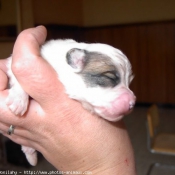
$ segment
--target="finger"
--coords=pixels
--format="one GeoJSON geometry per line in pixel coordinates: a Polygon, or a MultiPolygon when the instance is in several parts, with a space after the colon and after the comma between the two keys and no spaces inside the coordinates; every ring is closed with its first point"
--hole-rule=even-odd
{"type": "Polygon", "coordinates": [[[8,124],[0,123],[0,129],[1,133],[7,133],[9,126],[8,124]]]}
{"type": "Polygon", "coordinates": [[[6,60],[0,60],[0,91],[1,91],[7,88],[8,79],[6,73],[6,60]]]}
{"type": "Polygon", "coordinates": [[[32,133],[31,132],[27,130],[17,126],[18,127],[14,126],[14,129],[12,133],[10,134],[9,133],[9,129],[11,125],[6,124],[2,123],[0,123],[0,130],[2,134],[12,135],[12,134],[20,137],[26,138],[32,141],[36,141],[32,138],[34,138],[32,133]]]}
{"type": "MultiPolygon", "coordinates": [[[[38,141],[36,137],[32,137],[35,133],[32,128],[32,121],[34,121],[34,118],[37,117],[35,112],[32,110],[30,114],[30,112],[24,117],[25,118],[16,116],[8,110],[7,106],[2,102],[4,100],[1,94],[0,103],[0,109],[1,107],[0,114],[0,133],[7,137],[13,141],[19,144],[30,146],[36,144],[38,144],[39,140],[38,141]],[[13,134],[9,135],[8,132],[10,125],[16,126],[15,127],[13,134]],[[30,125],[28,124],[26,123],[30,123],[30,125]],[[23,126],[24,124],[24,128],[23,130],[23,126]],[[30,121],[28,120],[32,120],[30,121]],[[35,113],[35,116],[34,114],[35,113]]],[[[6,94],[4,93],[5,95],[3,96],[6,96],[6,94]]]]}
{"type": "Polygon", "coordinates": [[[41,108],[38,103],[33,100],[30,101],[31,105],[29,105],[29,108],[25,115],[21,116],[17,116],[13,113],[10,111],[5,102],[6,99],[8,94],[8,90],[1,92],[0,97],[0,122],[5,124],[9,126],[12,125],[21,127],[24,126],[29,129],[30,125],[26,123],[30,122],[32,126],[32,121],[35,121],[34,118],[38,116],[37,114],[39,109],[39,112],[41,108]],[[31,121],[29,121],[30,119],[31,121]]]}
{"type": "Polygon", "coordinates": [[[14,61],[18,62],[18,61],[22,62],[21,57],[21,56],[28,57],[29,59],[33,57],[34,56],[40,56],[40,46],[44,44],[47,34],[45,27],[41,26],[39,26],[39,27],[27,29],[21,32],[18,37],[16,41],[14,46],[13,53],[14,61]]]}
{"type": "Polygon", "coordinates": [[[56,93],[55,95],[56,90],[60,92],[63,91],[63,87],[58,81],[58,77],[56,73],[52,67],[40,56],[40,51],[39,47],[43,44],[46,36],[46,32],[44,28],[42,27],[38,27],[40,28],[35,28],[26,30],[19,35],[15,44],[12,59],[13,57],[12,69],[15,75],[19,82],[22,86],[24,90],[42,106],[45,105],[47,108],[49,103],[53,108],[55,101],[52,99],[56,99],[56,93]]]}
{"type": "Polygon", "coordinates": [[[19,117],[15,116],[8,108],[5,102],[6,99],[8,94],[8,93],[7,89],[6,91],[1,92],[0,97],[0,110],[1,108],[0,113],[0,122],[8,125],[14,125],[19,122],[20,122],[19,117]]]}
{"type": "Polygon", "coordinates": [[[8,93],[5,90],[0,96],[0,131],[3,131],[3,133],[7,133],[8,130],[10,126],[11,125],[15,126],[14,134],[18,135],[19,136],[25,137],[36,142],[38,142],[38,137],[34,137],[32,136],[36,134],[36,125],[37,127],[37,132],[41,134],[41,136],[42,136],[45,129],[45,124],[42,125],[40,124],[45,117],[45,114],[40,105],[34,100],[30,100],[30,102],[28,110],[23,116],[17,116],[12,113],[8,108],[4,101],[5,101],[6,98],[8,93]]]}

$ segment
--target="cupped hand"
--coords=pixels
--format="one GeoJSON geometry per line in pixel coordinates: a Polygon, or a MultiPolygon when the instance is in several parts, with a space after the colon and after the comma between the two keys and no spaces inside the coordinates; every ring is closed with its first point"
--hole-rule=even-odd
{"type": "Polygon", "coordinates": [[[5,100],[8,94],[7,84],[8,80],[6,74],[6,60],[0,60],[0,129],[3,134],[15,142],[22,145],[31,147],[41,152],[47,160],[57,168],[57,169],[65,171],[90,171],[94,174],[107,175],[121,174],[130,175],[135,174],[134,159],[132,148],[128,135],[128,134],[122,121],[115,123],[111,123],[84,110],[79,102],[71,99],[66,95],[63,85],[59,82],[57,74],[54,70],[40,55],[40,47],[45,42],[47,30],[42,26],[38,27],[25,30],[19,35],[15,43],[12,55],[13,60],[12,65],[12,70],[17,79],[25,91],[29,94],[31,98],[27,112],[22,117],[16,116],[10,112],[5,103],[5,100]],[[7,131],[10,125],[14,125],[15,129],[13,135],[8,135],[7,131]]]}

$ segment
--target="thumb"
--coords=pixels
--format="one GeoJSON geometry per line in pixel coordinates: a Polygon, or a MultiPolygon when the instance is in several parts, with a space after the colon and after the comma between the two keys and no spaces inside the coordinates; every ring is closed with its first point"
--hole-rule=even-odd
{"type": "Polygon", "coordinates": [[[13,54],[12,54],[14,58],[13,59],[16,63],[18,60],[22,61],[21,58],[22,57],[28,57],[28,58],[32,56],[40,56],[40,47],[43,43],[44,44],[47,34],[46,28],[43,26],[37,26],[39,27],[27,29],[21,32],[17,38],[17,39],[14,46],[13,50],[13,54]]]}
{"type": "Polygon", "coordinates": [[[28,29],[21,32],[17,39],[13,50],[12,59],[12,70],[18,81],[26,92],[42,106],[44,106],[42,105],[48,106],[48,102],[51,106],[50,102],[54,102],[53,98],[54,100],[56,97],[55,92],[62,91],[63,89],[62,85],[61,84],[58,80],[57,74],[56,73],[52,67],[41,57],[40,53],[40,49],[41,45],[45,42],[46,36],[46,29],[42,26],[38,26],[40,27],[28,29]]]}

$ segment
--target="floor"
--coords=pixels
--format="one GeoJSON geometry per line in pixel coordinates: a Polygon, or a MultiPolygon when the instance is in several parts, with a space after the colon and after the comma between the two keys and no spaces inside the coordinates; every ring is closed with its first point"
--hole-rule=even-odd
{"type": "MultiPolygon", "coordinates": [[[[146,175],[148,171],[148,170],[152,164],[157,162],[162,164],[165,165],[175,165],[175,156],[169,156],[161,155],[150,153],[147,147],[147,140],[146,119],[146,114],[148,107],[138,106],[137,106],[133,112],[124,118],[124,120],[128,129],[129,134],[132,142],[135,155],[136,165],[138,175],[146,175]]],[[[18,174],[26,174],[30,172],[41,174],[35,171],[47,171],[48,173],[51,171],[56,171],[56,169],[51,165],[41,156],[40,155],[40,160],[37,166],[33,168],[28,168],[16,166],[9,164],[5,167],[3,167],[3,170],[6,171],[8,170],[11,171],[13,170],[18,172],[18,174]]],[[[174,132],[175,134],[175,107],[167,108],[168,107],[159,106],[160,119],[162,124],[162,129],[165,131],[170,132],[174,132]]],[[[158,170],[156,166],[153,169],[153,170],[151,175],[161,175],[159,171],[163,172],[163,169],[158,170]]],[[[173,169],[173,174],[165,174],[168,175],[175,175],[174,170],[174,166],[173,169]]],[[[167,167],[162,167],[165,168],[167,167]]]]}
{"type": "MultiPolygon", "coordinates": [[[[136,107],[134,111],[128,116],[126,116],[124,120],[128,129],[129,134],[132,142],[135,155],[136,165],[138,175],[146,175],[149,168],[150,168],[151,164],[153,164],[157,162],[163,164],[170,165],[168,164],[173,165],[175,166],[175,156],[171,156],[156,154],[150,153],[150,152],[147,145],[147,140],[146,119],[146,115],[148,107],[136,107]]],[[[168,132],[175,133],[175,107],[168,108],[166,107],[159,106],[159,110],[161,126],[161,130],[168,132]]],[[[150,175],[160,175],[162,174],[156,173],[155,167],[154,166],[154,171],[155,173],[150,175]]],[[[174,175],[175,175],[175,170],[173,174],[174,175]]],[[[170,174],[165,174],[168,175],[172,175],[170,174]]]]}

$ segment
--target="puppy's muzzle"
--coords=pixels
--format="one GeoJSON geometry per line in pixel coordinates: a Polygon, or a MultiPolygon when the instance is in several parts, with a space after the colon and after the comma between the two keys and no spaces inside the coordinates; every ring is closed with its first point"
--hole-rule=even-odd
{"type": "Polygon", "coordinates": [[[135,105],[136,98],[133,92],[130,90],[126,88],[121,88],[120,90],[120,94],[116,95],[118,96],[112,100],[107,106],[95,107],[96,113],[97,113],[104,118],[110,121],[116,121],[120,120],[123,116],[131,112],[135,105]]]}

